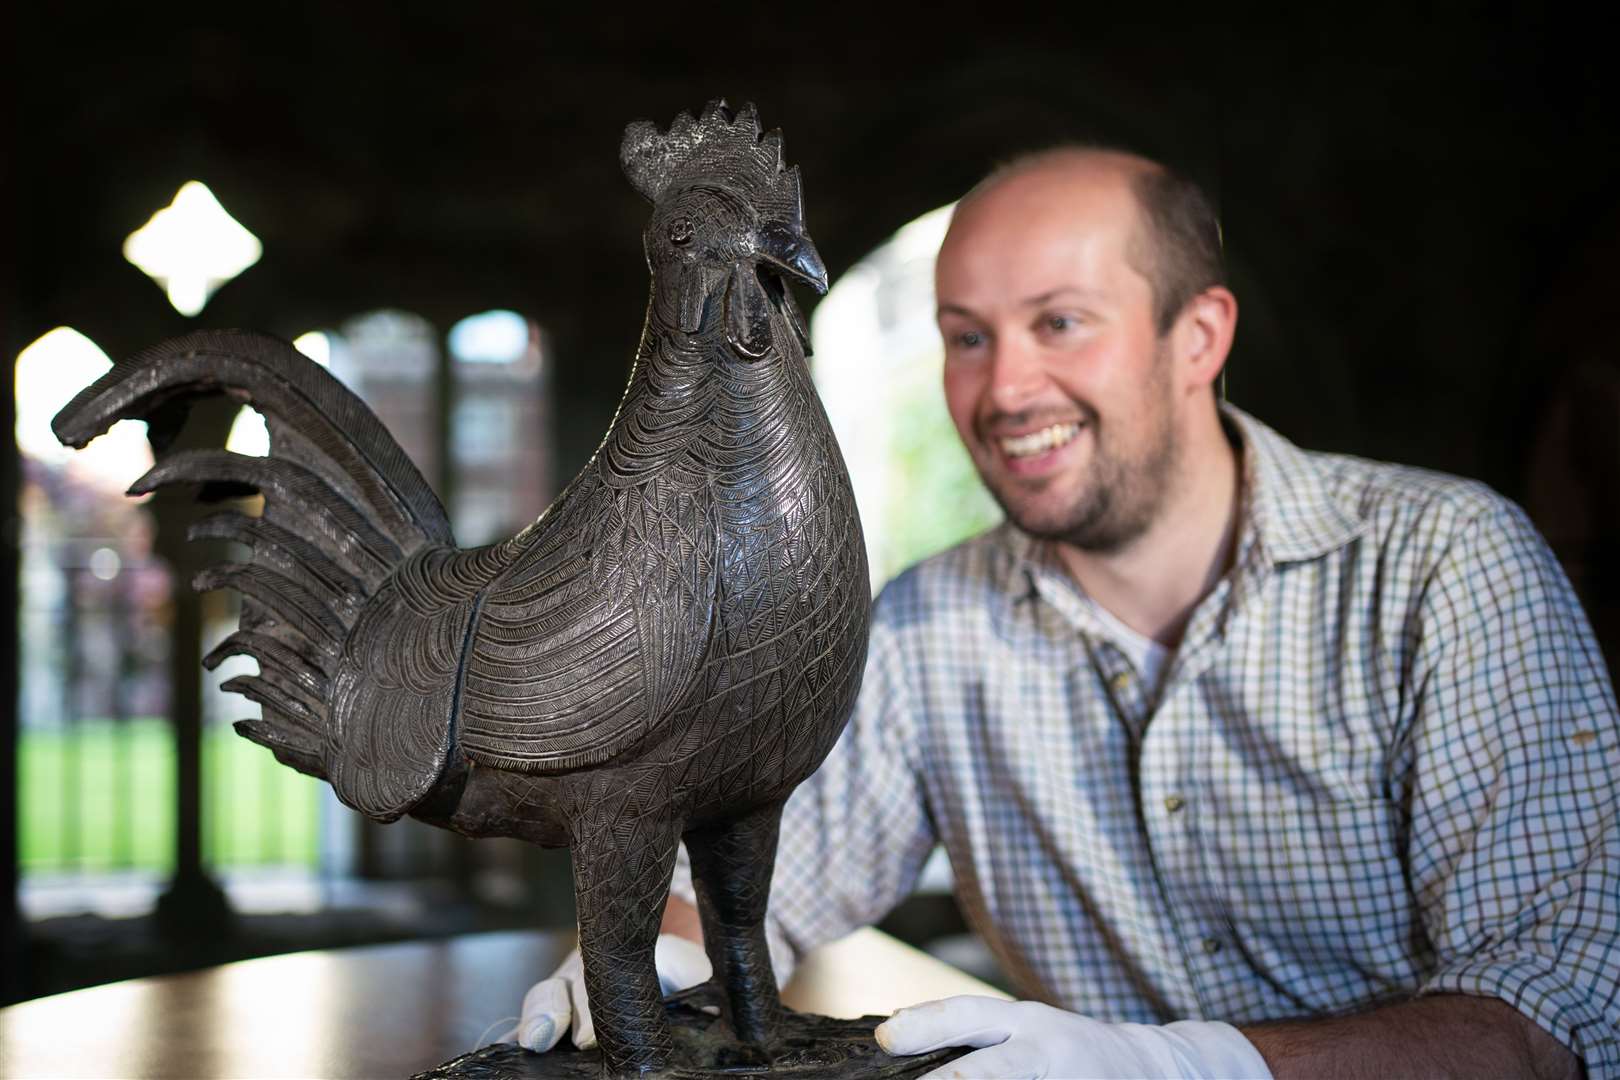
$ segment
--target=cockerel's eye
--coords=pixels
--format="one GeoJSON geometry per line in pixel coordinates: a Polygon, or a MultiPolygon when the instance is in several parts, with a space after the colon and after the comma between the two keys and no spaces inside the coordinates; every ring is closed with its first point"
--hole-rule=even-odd
{"type": "Polygon", "coordinates": [[[691,241],[695,231],[690,217],[682,216],[673,220],[668,227],[668,237],[671,243],[677,245],[685,245],[691,241]]]}

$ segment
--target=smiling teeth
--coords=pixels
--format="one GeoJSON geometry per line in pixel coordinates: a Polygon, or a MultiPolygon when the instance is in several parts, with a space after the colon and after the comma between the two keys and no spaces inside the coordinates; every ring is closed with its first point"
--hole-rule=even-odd
{"type": "Polygon", "coordinates": [[[1023,435],[999,439],[999,443],[1004,452],[1011,457],[1025,457],[1035,455],[1068,443],[1078,435],[1081,424],[1073,422],[1055,425],[1023,435]]]}

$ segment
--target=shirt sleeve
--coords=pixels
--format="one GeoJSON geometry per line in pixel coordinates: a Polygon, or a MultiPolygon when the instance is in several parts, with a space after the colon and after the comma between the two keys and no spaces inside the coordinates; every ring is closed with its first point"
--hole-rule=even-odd
{"type": "MultiPolygon", "coordinates": [[[[767,921],[778,982],[786,982],[798,955],[879,920],[911,892],[936,840],[916,765],[921,755],[916,741],[917,701],[910,688],[897,630],[884,617],[886,606],[881,596],[876,606],[863,684],[847,727],[820,769],[794,791],[784,809],[767,921]]],[[[693,903],[689,866],[683,847],[671,891],[693,903]]]]}
{"type": "Polygon", "coordinates": [[[1461,529],[1425,588],[1412,682],[1417,702],[1411,737],[1410,875],[1438,967],[1419,992],[1497,997],[1514,1007],[1584,1058],[1591,1077],[1620,1076],[1620,722],[1606,669],[1580,605],[1550,550],[1517,507],[1504,503],[1461,529]]]}

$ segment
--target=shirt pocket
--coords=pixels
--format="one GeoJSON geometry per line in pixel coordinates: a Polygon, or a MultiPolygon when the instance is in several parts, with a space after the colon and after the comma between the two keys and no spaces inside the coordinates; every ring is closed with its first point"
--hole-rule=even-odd
{"type": "Polygon", "coordinates": [[[1429,951],[1407,879],[1407,811],[1387,781],[1388,751],[1369,717],[1342,714],[1336,722],[1312,722],[1310,734],[1291,738],[1275,730],[1266,751],[1251,754],[1242,766],[1242,796],[1204,800],[1211,812],[1199,816],[1207,869],[1219,882],[1234,932],[1256,968],[1270,980],[1292,987],[1311,1011],[1332,1012],[1415,989],[1418,959],[1429,951]]]}

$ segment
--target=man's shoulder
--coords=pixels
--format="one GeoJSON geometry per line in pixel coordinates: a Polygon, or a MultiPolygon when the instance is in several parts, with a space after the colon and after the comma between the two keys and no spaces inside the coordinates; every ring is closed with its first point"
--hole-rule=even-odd
{"type": "Polygon", "coordinates": [[[1435,550],[1447,548],[1458,536],[1482,522],[1518,524],[1525,518],[1521,509],[1486,483],[1421,467],[1380,461],[1339,453],[1299,451],[1317,471],[1329,496],[1363,523],[1367,537],[1382,547],[1413,544],[1435,550]]]}
{"type": "Polygon", "coordinates": [[[893,626],[901,627],[985,612],[991,604],[1008,600],[1016,586],[1019,538],[1013,526],[1005,522],[909,566],[881,589],[873,616],[893,626]]]}
{"type": "Polygon", "coordinates": [[[1443,550],[1478,523],[1488,522],[1520,534],[1529,527],[1520,508],[1482,482],[1415,466],[1375,460],[1349,454],[1303,449],[1249,415],[1228,406],[1226,420],[1240,430],[1250,459],[1245,474],[1255,486],[1253,509],[1262,523],[1263,537],[1285,561],[1308,561],[1358,542],[1358,550],[1397,548],[1410,555],[1443,550]]]}

